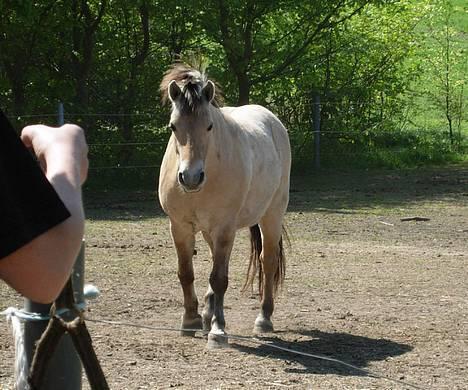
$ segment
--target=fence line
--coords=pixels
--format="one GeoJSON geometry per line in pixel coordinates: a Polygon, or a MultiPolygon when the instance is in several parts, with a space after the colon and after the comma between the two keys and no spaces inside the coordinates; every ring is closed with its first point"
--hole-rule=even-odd
{"type": "MultiPolygon", "coordinates": [[[[321,135],[332,134],[358,135],[362,136],[364,135],[368,136],[373,134],[372,130],[373,130],[377,127],[375,126],[369,130],[362,131],[344,130],[312,130],[307,132],[307,134],[311,134],[320,133],[321,135]]],[[[160,144],[163,142],[131,142],[129,143],[90,143],[89,145],[123,145],[142,144],[160,144]]],[[[400,129],[393,130],[379,131],[378,130],[377,134],[397,134],[403,131],[400,129]]],[[[29,115],[26,117],[44,117],[48,116],[55,117],[58,115],[56,114],[40,114],[36,115],[29,115]]],[[[426,133],[428,130],[411,130],[411,133],[426,133]]],[[[27,116],[23,116],[17,117],[7,116],[7,118],[12,119],[16,119],[21,118],[27,116]]],[[[66,118],[70,114],[65,114],[64,117],[66,118]]],[[[96,115],[101,115],[100,113],[96,115]]],[[[164,128],[165,126],[160,127],[164,128]]]]}
{"type": "MultiPolygon", "coordinates": [[[[145,116],[155,116],[160,111],[154,110],[155,111],[143,112],[110,113],[72,112],[64,112],[65,119],[67,117],[122,117],[145,116]]],[[[316,102],[312,97],[306,97],[302,99],[306,103],[311,106],[318,105],[337,105],[346,106],[350,105],[371,106],[375,105],[375,103],[366,101],[334,101],[332,100],[316,102]]],[[[57,117],[56,111],[51,113],[37,114],[27,114],[11,115],[7,115],[7,118],[12,119],[30,118],[41,117],[57,117]]]]}
{"type": "MultiPolygon", "coordinates": [[[[129,165],[101,166],[96,166],[94,167],[90,166],[89,169],[90,171],[107,170],[136,169],[151,169],[160,168],[160,164],[156,165],[129,165]]],[[[323,152],[323,149],[320,153],[320,157],[333,157],[342,158],[338,156],[333,152],[323,152]]],[[[400,155],[400,154],[407,153],[407,150],[390,150],[389,153],[400,155]]],[[[355,156],[362,155],[364,152],[347,152],[345,156],[355,156]]]]}
{"type": "Polygon", "coordinates": [[[121,169],[147,169],[152,168],[150,169],[156,168],[160,168],[160,165],[144,165],[126,166],[122,166],[119,165],[115,166],[102,166],[94,167],[90,167],[87,169],[91,171],[96,170],[102,170],[121,169]]]}
{"type": "MultiPolygon", "coordinates": [[[[371,138],[381,135],[397,136],[403,132],[401,129],[390,131],[384,131],[380,130],[375,126],[366,131],[344,130],[332,130],[320,129],[320,110],[322,106],[332,104],[363,104],[362,102],[354,101],[345,102],[335,101],[320,101],[318,94],[305,99],[307,103],[312,109],[314,118],[313,123],[307,123],[308,130],[305,136],[302,140],[297,140],[292,137],[291,142],[292,146],[298,148],[300,152],[307,142],[307,137],[313,137],[308,141],[313,143],[313,149],[310,153],[314,160],[315,169],[320,169],[320,157],[334,156],[334,153],[323,150],[322,144],[330,137],[337,138],[341,137],[345,138],[360,137],[371,138]]],[[[147,112],[123,113],[65,113],[63,109],[63,104],[59,102],[58,113],[34,114],[28,114],[16,116],[8,116],[8,118],[20,119],[23,118],[58,118],[62,123],[64,118],[69,118],[75,116],[80,117],[144,117],[142,116],[158,118],[157,111],[147,112]]],[[[91,150],[97,150],[104,147],[133,147],[162,146],[166,145],[167,141],[147,141],[143,142],[135,141],[129,141],[127,142],[92,142],[88,144],[91,150]]],[[[89,171],[108,170],[157,169],[160,165],[155,165],[154,161],[146,161],[142,164],[134,165],[118,165],[91,166],[89,171]]],[[[391,150],[391,153],[397,154],[406,152],[406,150],[391,150]]],[[[425,130],[417,130],[411,132],[417,134],[428,133],[425,130]]],[[[361,154],[356,152],[347,152],[346,155],[351,156],[361,154]]],[[[292,131],[290,134],[295,135],[292,131]]]]}
{"type": "Polygon", "coordinates": [[[166,142],[123,142],[121,143],[90,143],[87,145],[91,147],[98,146],[134,146],[153,145],[166,145],[166,142]]]}

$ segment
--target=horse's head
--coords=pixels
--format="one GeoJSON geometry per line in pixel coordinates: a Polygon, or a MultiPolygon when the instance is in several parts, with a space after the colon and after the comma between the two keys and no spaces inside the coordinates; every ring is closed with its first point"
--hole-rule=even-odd
{"type": "Polygon", "coordinates": [[[172,104],[172,111],[169,126],[173,132],[178,160],[178,169],[177,178],[179,183],[186,192],[195,192],[201,189],[206,179],[205,168],[205,162],[212,128],[213,124],[209,108],[215,96],[215,86],[213,82],[205,79],[200,72],[188,73],[182,83],[174,79],[167,84],[167,96],[172,104]]]}

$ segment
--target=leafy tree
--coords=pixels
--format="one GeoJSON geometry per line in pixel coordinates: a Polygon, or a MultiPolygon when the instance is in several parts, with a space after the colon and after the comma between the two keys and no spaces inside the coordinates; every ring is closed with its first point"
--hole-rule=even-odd
{"type": "Polygon", "coordinates": [[[335,148],[338,143],[360,143],[367,146],[371,146],[380,130],[387,132],[399,127],[405,112],[403,96],[409,85],[408,80],[416,77],[418,68],[406,65],[407,58],[414,55],[415,47],[414,30],[422,17],[420,8],[410,1],[401,1],[391,4],[369,4],[357,15],[322,31],[321,38],[313,42],[305,54],[288,73],[263,85],[269,92],[262,98],[256,94],[256,98],[272,107],[273,111],[278,112],[284,122],[288,124],[293,142],[298,153],[311,149],[310,144],[312,140],[312,94],[319,94],[321,98],[321,126],[324,137],[324,147],[335,148]]]}
{"type": "Polygon", "coordinates": [[[459,23],[464,23],[457,20],[458,15],[464,12],[461,6],[457,6],[455,1],[447,0],[437,0],[432,4],[427,22],[421,32],[423,40],[422,61],[424,73],[422,80],[422,92],[437,111],[442,112],[446,119],[447,128],[451,144],[455,143],[455,129],[460,133],[466,103],[464,87],[466,80],[467,67],[466,52],[466,35],[459,23]]]}
{"type": "Polygon", "coordinates": [[[89,82],[90,74],[92,70],[95,47],[95,39],[96,33],[101,22],[107,6],[107,0],[102,0],[98,3],[93,0],[72,0],[70,12],[71,26],[71,35],[72,49],[70,53],[72,68],[72,73],[76,84],[75,88],[76,94],[76,103],[80,109],[87,110],[89,103],[89,82]]]}
{"type": "MultiPolygon", "coordinates": [[[[260,103],[266,105],[279,115],[290,130],[295,156],[307,155],[312,139],[312,94],[321,95],[321,117],[324,145],[334,157],[341,148],[348,150],[351,144],[369,148],[397,143],[395,136],[410,123],[417,127],[423,118],[444,119],[452,142],[463,121],[466,38],[463,34],[460,0],[340,0],[323,2],[300,0],[195,0],[190,2],[178,0],[72,0],[68,2],[54,0],[34,1],[5,0],[0,3],[0,105],[11,115],[53,113],[59,100],[65,102],[67,118],[85,126],[90,143],[108,144],[91,156],[107,165],[133,163],[136,159],[159,158],[163,147],[156,146],[112,145],[166,140],[167,111],[159,106],[159,83],[163,74],[172,62],[192,52],[201,54],[209,60],[209,72],[224,88],[228,104],[260,103]]],[[[34,117],[34,121],[55,123],[55,117],[34,117]]]]}
{"type": "Polygon", "coordinates": [[[371,1],[343,0],[331,2],[289,1],[219,0],[211,0],[209,4],[217,18],[217,24],[210,19],[206,19],[205,28],[211,38],[223,46],[230,69],[236,79],[238,90],[238,104],[245,104],[249,102],[250,91],[253,86],[282,76],[290,72],[315,42],[321,39],[324,32],[341,24],[359,13],[371,1]]]}
{"type": "Polygon", "coordinates": [[[47,40],[47,27],[51,19],[52,12],[55,6],[56,1],[46,1],[38,3],[8,0],[0,2],[0,73],[3,77],[8,90],[3,92],[3,98],[8,100],[7,108],[10,104],[14,115],[20,116],[33,108],[27,98],[28,93],[32,90],[44,69],[44,63],[40,53],[44,50],[47,40]]]}

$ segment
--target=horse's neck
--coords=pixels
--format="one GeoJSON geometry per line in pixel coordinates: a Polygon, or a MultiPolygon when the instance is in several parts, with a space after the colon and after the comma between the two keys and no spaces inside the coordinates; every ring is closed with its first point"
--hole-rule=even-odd
{"type": "Polygon", "coordinates": [[[233,121],[218,108],[214,107],[210,107],[210,112],[213,123],[213,130],[212,139],[210,147],[212,153],[209,153],[210,156],[214,156],[220,153],[225,156],[231,156],[234,150],[234,141],[233,143],[234,134],[233,133],[236,129],[233,121]]]}
{"type": "Polygon", "coordinates": [[[220,147],[224,147],[224,144],[229,137],[232,130],[232,124],[228,117],[221,111],[221,109],[215,107],[211,107],[210,110],[211,117],[213,121],[214,126],[213,126],[215,130],[213,135],[216,142],[220,147]]]}
{"type": "Polygon", "coordinates": [[[220,108],[214,107],[215,106],[210,106],[210,114],[216,128],[224,127],[226,120],[224,115],[220,108]]]}

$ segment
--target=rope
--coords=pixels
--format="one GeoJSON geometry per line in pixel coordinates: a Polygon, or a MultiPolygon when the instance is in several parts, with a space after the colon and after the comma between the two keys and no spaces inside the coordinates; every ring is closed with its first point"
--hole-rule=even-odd
{"type": "MultiPolygon", "coordinates": [[[[411,383],[406,382],[383,375],[370,370],[361,368],[338,359],[318,354],[313,354],[292,349],[280,346],[272,342],[263,341],[251,336],[243,336],[230,334],[218,333],[216,335],[221,337],[244,341],[297,355],[308,357],[320,360],[332,362],[352,369],[374,378],[381,379],[407,386],[419,390],[423,390],[423,388],[411,383]]],[[[144,329],[155,331],[162,331],[179,332],[183,331],[188,332],[200,332],[200,329],[182,328],[159,327],[125,322],[91,318],[85,315],[85,320],[90,322],[108,324],[108,325],[128,327],[144,329]]]]}
{"type": "MultiPolygon", "coordinates": [[[[19,309],[14,307],[10,307],[0,313],[0,315],[6,316],[8,320],[15,317],[23,321],[29,321],[33,322],[42,321],[46,321],[50,320],[51,316],[49,314],[45,314],[32,312],[28,312],[23,309],[19,309]]],[[[56,310],[55,315],[61,317],[65,314],[72,310],[70,309],[64,309],[56,310]]],[[[76,310],[83,311],[86,307],[86,303],[83,302],[75,305],[76,310]]]]}
{"type": "MultiPolygon", "coordinates": [[[[19,309],[14,307],[9,307],[0,313],[0,315],[6,316],[7,321],[11,321],[13,317],[14,317],[23,321],[30,321],[34,322],[41,321],[47,321],[51,318],[49,314],[30,312],[23,309],[19,309]]],[[[83,296],[85,300],[92,300],[97,298],[100,294],[99,289],[95,286],[91,284],[86,284],[83,288],[83,296]]],[[[86,308],[86,302],[76,303],[74,309],[80,311],[84,311],[86,308]]],[[[72,310],[70,309],[64,308],[62,309],[56,310],[55,315],[61,317],[65,314],[72,310]]]]}
{"type": "MultiPolygon", "coordinates": [[[[407,386],[416,389],[423,390],[423,388],[416,385],[386,376],[367,369],[361,368],[341,360],[323,355],[308,353],[280,346],[272,342],[263,341],[251,336],[245,336],[221,333],[217,333],[217,336],[231,339],[244,341],[282,351],[297,355],[330,362],[338,364],[354,370],[373,378],[382,379],[407,386]]],[[[85,320],[89,322],[99,323],[117,326],[130,327],[155,331],[186,332],[200,332],[201,329],[160,327],[147,325],[101,319],[91,318],[85,315],[85,320]]],[[[13,317],[17,318],[24,321],[48,321],[50,316],[37,313],[33,313],[27,312],[21,309],[10,307],[0,313],[7,317],[7,321],[11,321],[13,317]]],[[[61,309],[54,314],[59,317],[71,310],[69,309],[61,309]]],[[[83,311],[85,307],[85,303],[76,304],[77,309],[83,311]]]]}

